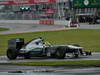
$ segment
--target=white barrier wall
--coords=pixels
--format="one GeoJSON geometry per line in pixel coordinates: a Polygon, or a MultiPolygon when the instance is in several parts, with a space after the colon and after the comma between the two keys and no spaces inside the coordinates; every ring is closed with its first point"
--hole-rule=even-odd
{"type": "Polygon", "coordinates": [[[41,20],[40,19],[39,24],[52,25],[62,25],[66,27],[78,27],[78,24],[77,23],[75,24],[70,21],[72,20],[66,21],[68,20],[41,20]]]}
{"type": "Polygon", "coordinates": [[[55,20],[54,23],[56,25],[62,25],[70,27],[70,22],[65,20],[55,20]]]}
{"type": "Polygon", "coordinates": [[[10,24],[8,23],[13,24],[15,24],[13,23],[18,24],[39,24],[39,20],[0,20],[0,23],[8,24],[6,23],[10,24]]]}
{"type": "Polygon", "coordinates": [[[63,20],[0,20],[1,25],[2,23],[5,24],[39,24],[52,25],[64,25],[66,27],[79,27],[79,25],[77,24],[71,24],[71,21],[63,20]]]}
{"type": "Polygon", "coordinates": [[[68,2],[70,0],[56,0],[56,2],[68,2]]]}

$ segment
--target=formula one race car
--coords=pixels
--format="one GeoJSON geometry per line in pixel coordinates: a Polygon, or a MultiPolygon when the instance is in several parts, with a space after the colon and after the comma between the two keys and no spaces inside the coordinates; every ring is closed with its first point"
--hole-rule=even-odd
{"type": "Polygon", "coordinates": [[[9,40],[8,43],[7,55],[8,59],[12,60],[19,56],[23,56],[25,59],[29,59],[31,57],[43,57],[43,56],[56,58],[61,59],[65,58],[66,54],[72,54],[74,58],[75,57],[76,58],[80,56],[78,55],[91,55],[91,52],[83,52],[83,48],[78,45],[51,45],[48,43],[49,44],[44,43],[44,40],[40,37],[36,38],[35,38],[28,42],[24,44],[24,39],[22,38],[14,38],[9,40]]]}

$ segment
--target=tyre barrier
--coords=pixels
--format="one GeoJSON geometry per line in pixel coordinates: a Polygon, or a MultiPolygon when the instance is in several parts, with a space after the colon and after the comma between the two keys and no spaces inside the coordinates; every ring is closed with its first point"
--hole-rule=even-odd
{"type": "Polygon", "coordinates": [[[54,20],[40,20],[39,23],[42,24],[50,25],[54,25],[54,20]]]}

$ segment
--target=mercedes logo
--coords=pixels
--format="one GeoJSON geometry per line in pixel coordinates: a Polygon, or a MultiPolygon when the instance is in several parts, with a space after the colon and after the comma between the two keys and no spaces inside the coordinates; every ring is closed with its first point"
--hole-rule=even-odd
{"type": "Polygon", "coordinates": [[[84,5],[88,5],[89,4],[89,0],[84,0],[84,5]]]}

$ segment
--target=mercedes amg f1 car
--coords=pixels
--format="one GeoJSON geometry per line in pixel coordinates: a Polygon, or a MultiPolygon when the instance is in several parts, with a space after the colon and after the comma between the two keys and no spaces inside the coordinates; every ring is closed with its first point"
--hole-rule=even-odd
{"type": "Polygon", "coordinates": [[[44,41],[41,37],[37,37],[39,38],[35,38],[26,43],[24,43],[24,39],[22,38],[13,38],[9,40],[8,39],[8,44],[7,55],[8,59],[13,60],[17,58],[19,56],[21,56],[25,58],[26,59],[28,59],[32,57],[43,57],[43,56],[56,58],[61,59],[65,58],[66,54],[72,54],[72,56],[76,58],[80,56],[80,55],[84,55],[82,56],[87,55],[91,55],[91,52],[87,52],[83,51],[83,48],[78,45],[49,45],[51,44],[46,45],[44,41]]]}

